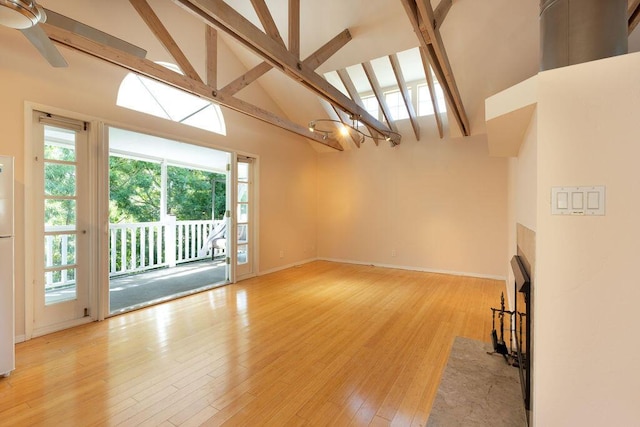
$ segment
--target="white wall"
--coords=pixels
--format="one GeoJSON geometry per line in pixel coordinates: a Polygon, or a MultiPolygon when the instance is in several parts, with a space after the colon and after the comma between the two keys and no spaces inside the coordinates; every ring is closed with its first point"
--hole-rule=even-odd
{"type": "Polygon", "coordinates": [[[505,274],[507,195],[507,159],[488,157],[486,136],[480,135],[464,138],[440,140],[435,132],[432,117],[422,117],[421,121],[422,137],[418,142],[409,130],[403,131],[403,142],[393,149],[383,142],[376,148],[370,140],[360,148],[342,153],[324,153],[319,155],[318,166],[319,199],[318,230],[318,255],[322,258],[452,273],[504,278],[505,274]]]}
{"type": "Polygon", "coordinates": [[[638,160],[640,156],[636,118],[640,112],[640,53],[540,73],[539,78],[538,127],[537,271],[535,291],[534,418],[535,426],[600,425],[638,425],[638,387],[640,383],[637,303],[640,299],[640,288],[635,274],[640,256],[638,245],[640,234],[638,215],[640,203],[638,160]],[[606,217],[550,216],[550,187],[568,185],[606,185],[606,217]]]}
{"type": "Polygon", "coordinates": [[[507,290],[510,307],[514,307],[513,285],[514,281],[513,273],[510,267],[510,260],[517,252],[517,223],[535,232],[537,227],[537,111],[534,110],[529,124],[525,131],[523,139],[519,149],[518,157],[509,158],[508,187],[508,216],[507,225],[508,229],[507,256],[506,262],[507,266],[507,290]]]}
{"type": "MultiPolygon", "coordinates": [[[[636,367],[640,345],[635,338],[636,305],[640,292],[635,275],[640,234],[637,217],[640,200],[637,159],[640,155],[636,122],[640,107],[640,83],[636,77],[640,68],[640,54],[636,53],[540,73],[528,87],[535,88],[534,100],[529,96],[521,96],[519,106],[511,97],[523,87],[513,87],[487,101],[494,108],[511,104],[512,112],[533,102],[536,106],[528,128],[523,131],[517,158],[509,159],[509,257],[515,253],[515,224],[519,222],[536,232],[536,254],[534,296],[533,405],[533,422],[534,426],[601,425],[638,425],[638,387],[640,372],[636,367]],[[606,185],[606,216],[551,216],[551,188],[555,186],[606,185]]],[[[509,107],[500,114],[509,115],[509,107]]]]}

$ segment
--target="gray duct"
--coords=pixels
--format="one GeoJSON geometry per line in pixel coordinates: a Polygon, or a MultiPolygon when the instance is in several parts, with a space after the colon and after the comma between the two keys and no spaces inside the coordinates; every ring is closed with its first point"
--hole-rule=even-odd
{"type": "Polygon", "coordinates": [[[628,53],[627,0],[540,0],[540,24],[541,50],[540,69],[547,70],[628,53]]]}

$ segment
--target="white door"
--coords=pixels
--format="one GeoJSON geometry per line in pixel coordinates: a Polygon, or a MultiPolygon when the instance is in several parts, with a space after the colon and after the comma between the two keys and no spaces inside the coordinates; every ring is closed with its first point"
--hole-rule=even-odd
{"type": "Polygon", "coordinates": [[[90,211],[88,202],[90,177],[88,171],[88,134],[85,123],[36,112],[33,123],[34,182],[34,266],[34,336],[69,327],[89,319],[90,245],[89,239],[90,211]]]}
{"type": "Polygon", "coordinates": [[[254,238],[255,232],[254,228],[255,208],[253,199],[254,187],[254,165],[255,159],[238,156],[237,161],[236,188],[236,231],[235,235],[236,265],[236,279],[241,279],[254,275],[255,245],[254,238]]]}

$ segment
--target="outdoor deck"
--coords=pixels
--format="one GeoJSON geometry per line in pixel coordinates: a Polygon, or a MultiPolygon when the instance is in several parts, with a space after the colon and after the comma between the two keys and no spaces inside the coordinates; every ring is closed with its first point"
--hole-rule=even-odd
{"type": "Polygon", "coordinates": [[[187,295],[203,288],[207,288],[226,283],[224,259],[198,261],[183,264],[170,268],[162,268],[145,272],[111,278],[110,283],[110,312],[115,313],[166,300],[179,296],[187,295]]]}
{"type": "MultiPolygon", "coordinates": [[[[158,222],[110,224],[109,276],[110,280],[110,313],[117,313],[192,293],[203,288],[208,288],[226,283],[225,264],[225,222],[220,220],[177,221],[171,215],[166,221],[158,222]]],[[[74,264],[76,257],[73,236],[73,226],[50,226],[45,241],[45,300],[47,305],[76,299],[75,269],[59,267],[74,264]]]]}

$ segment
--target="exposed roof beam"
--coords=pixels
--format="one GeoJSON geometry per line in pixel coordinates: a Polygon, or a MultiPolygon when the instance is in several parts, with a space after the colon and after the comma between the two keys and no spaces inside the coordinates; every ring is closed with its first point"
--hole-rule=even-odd
{"type": "Polygon", "coordinates": [[[442,24],[452,5],[452,0],[441,0],[434,12],[434,25],[436,30],[439,29],[442,24]]]}
{"type": "Polygon", "coordinates": [[[209,86],[199,81],[173,71],[153,62],[101,44],[68,31],[45,23],[42,27],[50,38],[56,42],[142,75],[219,104],[249,116],[289,131],[314,141],[338,150],[343,150],[342,146],[335,140],[325,139],[310,131],[307,127],[296,124],[258,107],[236,98],[218,93],[215,88],[209,86]]]}
{"type": "Polygon", "coordinates": [[[349,42],[352,38],[350,31],[346,29],[340,33],[313,53],[303,61],[303,64],[313,70],[315,70],[349,42]]]}
{"type": "Polygon", "coordinates": [[[210,87],[217,88],[217,30],[209,26],[206,26],[205,45],[206,50],[205,54],[206,58],[206,68],[207,76],[206,74],[207,83],[210,87]]]}
{"type": "Polygon", "coordinates": [[[424,49],[421,46],[419,49],[422,61],[427,83],[433,108],[434,113],[434,117],[438,128],[439,135],[441,139],[444,137],[443,121],[441,115],[438,101],[435,90],[435,86],[431,70],[430,62],[426,53],[424,49]]]}
{"type": "MultiPolygon", "coordinates": [[[[345,30],[339,34],[303,61],[304,64],[315,70],[318,67],[334,54],[349,41],[351,40],[351,36],[348,30],[345,30]]],[[[247,72],[224,87],[221,91],[228,95],[233,95],[256,80],[274,67],[270,64],[266,62],[262,62],[247,72]]]]}
{"type": "Polygon", "coordinates": [[[248,71],[244,74],[228,84],[223,88],[219,92],[230,97],[252,83],[267,72],[273,68],[268,62],[263,62],[248,71]]]}
{"type": "Polygon", "coordinates": [[[421,45],[425,50],[452,110],[453,115],[457,122],[463,135],[467,136],[471,134],[468,120],[453,74],[440,34],[435,24],[434,12],[431,5],[430,0],[401,0],[421,45]]]}
{"type": "Polygon", "coordinates": [[[356,103],[364,108],[364,105],[361,98],[358,93],[354,83],[346,69],[340,69],[336,71],[339,77],[347,92],[352,99],[356,103]]]}
{"type": "Polygon", "coordinates": [[[377,99],[382,111],[385,118],[390,127],[395,131],[395,127],[394,120],[385,98],[384,94],[378,81],[372,66],[370,62],[366,62],[361,64],[365,72],[366,76],[377,99]]]}
{"type": "MultiPolygon", "coordinates": [[[[206,23],[222,29],[242,44],[264,58],[268,62],[335,106],[358,117],[360,121],[370,126],[382,134],[388,134],[391,130],[338,90],[307,66],[301,62],[283,46],[261,31],[250,22],[222,0],[172,0],[182,6],[206,23]]],[[[398,143],[401,137],[399,134],[391,134],[391,138],[394,143],[398,143]]]]}
{"type": "Polygon", "coordinates": [[[160,42],[175,60],[182,71],[192,79],[202,82],[198,74],[174,40],[153,10],[149,5],[146,0],[130,0],[130,2],[147,25],[160,42]]]}
{"type": "Polygon", "coordinates": [[[292,55],[299,59],[300,55],[300,0],[289,0],[289,17],[288,40],[289,38],[288,48],[292,55]]]}
{"type": "Polygon", "coordinates": [[[277,27],[267,6],[264,0],[250,0],[265,30],[265,32],[277,42],[283,46],[285,46],[284,40],[282,38],[277,27]]]}
{"type": "Polygon", "coordinates": [[[420,129],[418,124],[415,110],[411,101],[411,97],[408,90],[397,55],[398,54],[391,54],[389,58],[398,86],[408,112],[410,121],[414,131],[417,140],[419,141],[420,137],[420,129]]]}
{"type": "MultiPolygon", "coordinates": [[[[364,108],[364,105],[351,78],[346,69],[338,69],[337,73],[347,92],[353,101],[364,108]]],[[[373,129],[365,125],[369,132],[372,137],[376,134],[373,129]]],[[[375,138],[373,138],[375,144],[378,145],[378,140],[375,138]]]]}
{"type": "Polygon", "coordinates": [[[640,0],[631,0],[629,4],[628,15],[628,34],[632,33],[640,21],[640,0]]]}

